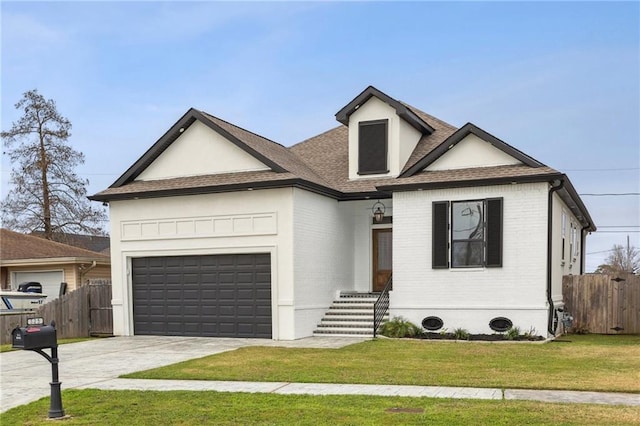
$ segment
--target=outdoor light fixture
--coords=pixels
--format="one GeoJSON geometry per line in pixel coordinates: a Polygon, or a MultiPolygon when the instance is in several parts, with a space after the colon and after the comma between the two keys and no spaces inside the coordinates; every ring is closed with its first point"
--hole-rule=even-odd
{"type": "Polygon", "coordinates": [[[374,219],[375,222],[378,223],[382,222],[386,209],[385,205],[378,200],[372,207],[372,211],[374,219]]]}

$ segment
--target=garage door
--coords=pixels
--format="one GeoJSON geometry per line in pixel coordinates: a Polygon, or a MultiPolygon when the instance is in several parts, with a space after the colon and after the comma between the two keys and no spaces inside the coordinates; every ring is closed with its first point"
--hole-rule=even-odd
{"type": "Polygon", "coordinates": [[[185,256],[136,258],[132,259],[134,333],[138,335],[162,335],[272,338],[271,305],[271,263],[269,254],[234,254],[228,255],[185,256]]]}
{"type": "Polygon", "coordinates": [[[45,303],[49,302],[58,298],[61,283],[64,281],[64,276],[63,271],[39,271],[37,272],[15,272],[13,279],[14,284],[12,288],[17,289],[18,284],[25,282],[39,282],[42,286],[42,293],[47,294],[47,298],[45,299],[45,303]]]}

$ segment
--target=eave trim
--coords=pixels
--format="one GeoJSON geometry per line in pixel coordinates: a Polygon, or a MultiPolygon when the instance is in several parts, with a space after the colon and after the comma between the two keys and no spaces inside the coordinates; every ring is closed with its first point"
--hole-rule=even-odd
{"type": "Polygon", "coordinates": [[[287,170],[269,158],[254,149],[244,142],[213,122],[198,110],[191,108],[154,144],[122,175],[109,187],[114,188],[122,186],[134,180],[150,165],[186,130],[197,120],[204,124],[227,139],[235,145],[266,165],[273,171],[279,173],[286,172],[287,170]]]}
{"type": "Polygon", "coordinates": [[[389,96],[372,86],[368,86],[366,89],[339,111],[335,115],[337,121],[347,126],[349,125],[349,118],[352,113],[361,106],[368,101],[371,97],[375,97],[388,104],[395,109],[397,115],[399,116],[417,130],[423,134],[431,134],[436,130],[432,127],[405,105],[389,96]]]}
{"type": "Polygon", "coordinates": [[[473,134],[493,146],[520,161],[526,165],[535,168],[545,166],[543,164],[494,136],[471,123],[467,123],[446,139],[439,145],[411,167],[404,171],[399,177],[409,177],[423,170],[438,159],[470,134],[473,134]]]}

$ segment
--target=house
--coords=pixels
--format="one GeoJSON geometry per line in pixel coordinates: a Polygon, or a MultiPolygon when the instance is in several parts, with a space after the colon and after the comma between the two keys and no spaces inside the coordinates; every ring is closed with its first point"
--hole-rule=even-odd
{"type": "Polygon", "coordinates": [[[41,238],[36,236],[23,234],[0,228],[0,282],[2,290],[16,290],[20,283],[33,281],[41,283],[43,293],[47,295],[47,302],[55,299],[59,296],[61,283],[67,283],[66,291],[73,291],[90,279],[110,279],[111,273],[109,256],[41,238]]]}
{"type": "Polygon", "coordinates": [[[567,176],[543,164],[471,123],[457,128],[400,101],[370,86],[336,113],[339,126],[288,148],[200,110],[190,109],[109,188],[89,198],[110,204],[114,331],[118,335],[149,334],[256,337],[289,340],[322,333],[355,334],[372,332],[370,298],[388,300],[388,316],[402,316],[431,330],[464,328],[473,333],[488,333],[514,326],[548,335],[554,334],[563,308],[561,281],[564,274],[580,274],[584,268],[585,236],[597,228],[567,176]]]}
{"type": "MultiPolygon", "coordinates": [[[[65,233],[54,233],[51,240],[72,246],[81,248],[95,252],[99,252],[108,256],[110,253],[110,238],[107,236],[65,233]]],[[[45,238],[43,231],[35,231],[30,234],[43,238],[45,238]]]]}

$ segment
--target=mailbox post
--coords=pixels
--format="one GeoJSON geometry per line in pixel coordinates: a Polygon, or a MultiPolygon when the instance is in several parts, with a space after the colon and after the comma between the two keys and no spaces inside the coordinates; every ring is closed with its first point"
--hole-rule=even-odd
{"type": "Polygon", "coordinates": [[[59,382],[58,367],[59,360],[57,350],[58,346],[57,341],[57,335],[54,321],[48,327],[41,318],[33,318],[28,320],[28,325],[25,327],[16,327],[12,332],[12,347],[24,350],[30,350],[40,354],[51,363],[52,373],[50,404],[50,408],[48,414],[48,418],[59,418],[65,415],[62,405],[61,392],[61,383],[59,382]],[[42,350],[47,348],[51,349],[51,357],[42,350]]]}

